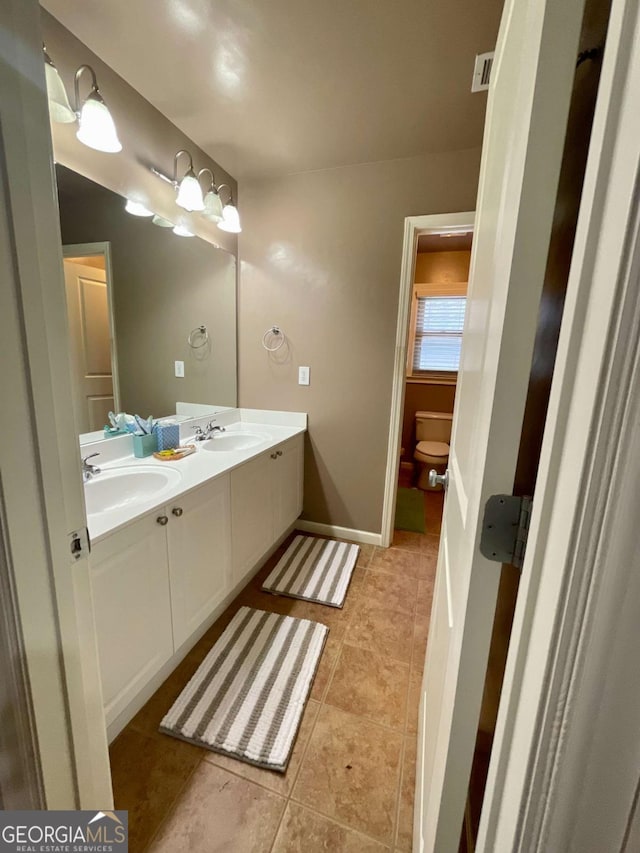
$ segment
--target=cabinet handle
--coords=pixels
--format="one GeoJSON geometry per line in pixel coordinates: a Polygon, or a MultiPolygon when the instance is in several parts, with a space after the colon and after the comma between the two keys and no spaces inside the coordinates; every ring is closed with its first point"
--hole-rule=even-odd
{"type": "Polygon", "coordinates": [[[271,453],[270,455],[272,459],[276,459],[277,457],[277,453],[271,453]]]}
{"type": "Polygon", "coordinates": [[[159,516],[156,520],[158,521],[156,522],[162,526],[163,526],[167,525],[168,521],[168,517],[166,516],[159,516]]]}
{"type": "Polygon", "coordinates": [[[277,457],[281,457],[283,454],[283,452],[279,450],[276,453],[277,457]]]}
{"type": "Polygon", "coordinates": [[[174,507],[172,510],[172,514],[177,517],[181,517],[183,514],[183,509],[180,507],[174,507]]]}

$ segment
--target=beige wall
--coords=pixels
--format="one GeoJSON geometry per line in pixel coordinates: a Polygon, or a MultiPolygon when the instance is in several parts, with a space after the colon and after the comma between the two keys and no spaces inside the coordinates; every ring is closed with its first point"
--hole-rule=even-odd
{"type": "Polygon", "coordinates": [[[442,251],[440,252],[419,252],[416,257],[416,263],[414,281],[419,284],[428,283],[446,284],[468,281],[471,251],[442,251]]]}
{"type": "Polygon", "coordinates": [[[78,177],[72,190],[64,190],[64,176],[60,196],[61,231],[64,245],[110,241],[118,366],[122,409],[146,416],[174,413],[176,400],[231,406],[236,406],[236,257],[197,238],[177,237],[170,230],[154,226],[149,220],[126,214],[120,196],[78,177]],[[211,349],[191,350],[187,344],[188,333],[200,323],[207,326],[211,336],[211,349]],[[175,378],[174,360],[185,361],[185,378],[175,378]]]}
{"type": "Polygon", "coordinates": [[[405,216],[471,210],[475,208],[480,149],[284,176],[242,185],[244,229],[240,236],[239,351],[239,397],[242,406],[308,411],[310,417],[305,460],[305,518],[368,531],[380,532],[386,460],[403,228],[405,216]],[[265,329],[275,323],[281,325],[288,337],[289,349],[269,357],[260,344],[265,329]],[[297,366],[311,366],[311,386],[297,385],[297,366]]]}
{"type": "MultiPolygon", "coordinates": [[[[144,203],[151,209],[174,222],[178,216],[192,231],[210,242],[237,254],[237,236],[222,231],[202,217],[181,211],[175,204],[175,190],[150,172],[150,165],[169,175],[173,173],[173,156],[178,149],[186,148],[192,153],[196,169],[206,167],[213,169],[218,184],[229,183],[237,196],[237,183],[174,125],[46,11],[41,10],[43,36],[49,55],[57,67],[73,105],[73,75],[81,64],[90,64],[96,72],[100,90],[114,118],[123,150],[117,154],[107,154],[95,151],[80,143],[75,136],[77,124],[52,124],[53,145],[56,161],[125,197],[131,197],[144,203]]],[[[86,96],[89,89],[88,78],[82,78],[80,94],[86,96]]],[[[185,87],[185,98],[190,96],[185,87]]]]}

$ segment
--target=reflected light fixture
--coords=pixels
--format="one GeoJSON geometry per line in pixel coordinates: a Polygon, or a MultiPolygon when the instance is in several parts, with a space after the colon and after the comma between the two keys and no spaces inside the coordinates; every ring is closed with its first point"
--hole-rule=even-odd
{"type": "Polygon", "coordinates": [[[67,94],[64,85],[57,69],[47,52],[46,47],[43,42],[43,50],[45,65],[46,84],[50,117],[54,121],[58,123],[72,123],[76,121],[76,116],[69,102],[67,94]]]}
{"type": "Polygon", "coordinates": [[[218,188],[218,194],[225,187],[229,193],[229,202],[224,205],[222,213],[222,220],[217,223],[219,229],[231,233],[240,233],[242,230],[238,211],[234,203],[232,191],[229,186],[225,184],[221,184],[218,188]]]}
{"type": "Polygon", "coordinates": [[[173,228],[173,233],[179,236],[186,237],[193,237],[194,235],[186,226],[179,224],[173,228]]]}
{"type": "Polygon", "coordinates": [[[76,136],[84,144],[93,149],[107,153],[116,153],[122,150],[122,146],[118,138],[116,128],[111,115],[99,91],[95,71],[88,65],[81,65],[76,72],[74,82],[75,104],[79,122],[79,126],[76,136]],[[80,108],[79,87],[80,79],[85,71],[90,72],[92,83],[91,91],[80,108]]]}
{"type": "Polygon", "coordinates": [[[193,161],[190,153],[184,149],[180,149],[174,156],[174,173],[173,182],[178,188],[178,194],[176,200],[177,205],[190,212],[201,211],[205,208],[202,189],[193,168],[193,161]],[[178,161],[181,154],[185,154],[189,159],[189,167],[181,181],[178,182],[177,175],[178,161]]]}
{"type": "Polygon", "coordinates": [[[203,216],[208,219],[217,223],[223,219],[223,206],[215,183],[215,179],[213,173],[210,169],[205,167],[198,172],[198,180],[203,173],[208,173],[210,177],[210,183],[209,188],[204,197],[204,203],[203,216]]]}
{"type": "Polygon", "coordinates": [[[132,215],[140,217],[149,217],[154,216],[154,213],[141,203],[133,200],[127,199],[125,206],[125,210],[132,215]]]}
{"type": "Polygon", "coordinates": [[[152,220],[152,224],[156,225],[160,227],[171,228],[175,228],[174,223],[167,219],[155,213],[152,220]]]}

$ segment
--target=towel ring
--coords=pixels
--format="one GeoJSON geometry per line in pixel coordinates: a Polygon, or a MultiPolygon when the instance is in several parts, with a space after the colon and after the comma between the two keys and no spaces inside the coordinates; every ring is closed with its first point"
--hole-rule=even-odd
{"type": "Polygon", "coordinates": [[[285,341],[285,336],[283,332],[279,327],[274,325],[265,332],[262,339],[262,347],[269,352],[275,352],[281,348],[285,341]],[[267,340],[270,335],[277,339],[279,339],[275,346],[268,346],[267,340]]]}
{"type": "Polygon", "coordinates": [[[210,338],[207,327],[204,324],[193,329],[188,335],[187,342],[190,348],[197,349],[204,347],[209,343],[210,338]],[[199,343],[194,343],[194,341],[199,336],[203,340],[199,343]]]}

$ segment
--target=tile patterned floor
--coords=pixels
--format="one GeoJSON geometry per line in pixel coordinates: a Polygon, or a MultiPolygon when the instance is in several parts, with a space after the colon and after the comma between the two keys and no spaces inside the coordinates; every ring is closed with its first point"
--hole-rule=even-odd
{"type": "Polygon", "coordinates": [[[130,853],[187,853],[282,853],[331,851],[335,853],[405,853],[411,849],[418,701],[428,629],[442,508],[442,495],[427,493],[425,499],[426,535],[397,531],[391,549],[363,546],[343,610],[261,593],[260,585],[288,543],[273,556],[119,736],[110,749],[116,808],[129,809],[130,853]],[[157,732],[159,721],[241,605],[312,619],[328,625],[330,632],[287,772],[278,775],[173,739],[157,732]]]}

